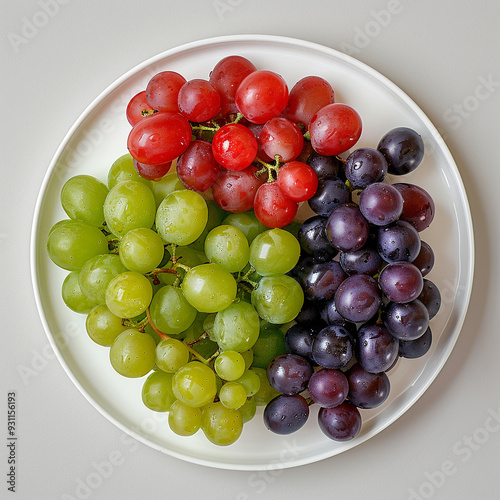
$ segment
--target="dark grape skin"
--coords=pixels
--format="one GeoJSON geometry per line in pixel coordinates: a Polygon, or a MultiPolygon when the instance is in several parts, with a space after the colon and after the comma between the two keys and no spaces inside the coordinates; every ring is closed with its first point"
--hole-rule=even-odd
{"type": "Polygon", "coordinates": [[[280,395],[270,401],[265,407],[263,415],[264,423],[269,430],[277,434],[284,435],[290,434],[299,430],[306,422],[309,416],[309,407],[307,402],[303,396],[297,394],[293,395],[280,395]]]}
{"type": "Polygon", "coordinates": [[[383,323],[392,335],[400,340],[414,340],[424,334],[429,325],[429,315],[427,309],[423,303],[417,299],[411,302],[402,304],[393,302],[388,303],[382,315],[383,323]]]}
{"type": "Polygon", "coordinates": [[[269,364],[267,371],[267,377],[271,386],[281,393],[289,395],[297,394],[305,390],[313,371],[312,365],[307,358],[294,354],[284,354],[274,358],[269,364]]]}
{"type": "Polygon", "coordinates": [[[285,346],[288,353],[298,355],[310,360],[312,359],[312,346],[315,336],[315,332],[311,329],[298,323],[291,326],[287,331],[285,335],[285,346]]]}
{"type": "Polygon", "coordinates": [[[367,244],[358,250],[347,252],[341,252],[339,262],[344,271],[347,275],[362,274],[373,276],[378,273],[382,264],[382,260],[374,245],[367,244]]]}
{"type": "Polygon", "coordinates": [[[402,262],[400,261],[412,262],[419,254],[421,246],[421,242],[419,234],[413,226],[407,222],[399,220],[389,225],[379,228],[377,234],[377,250],[382,258],[387,262],[402,262]]]}
{"type": "Polygon", "coordinates": [[[432,332],[430,327],[428,327],[424,334],[418,338],[414,340],[399,340],[399,356],[404,358],[413,359],[419,358],[425,355],[429,350],[432,344],[432,332]]]}
{"type": "Polygon", "coordinates": [[[370,276],[360,274],[350,276],[343,281],[336,291],[334,298],[337,310],[346,320],[357,323],[360,322],[366,322],[373,318],[377,313],[381,304],[381,298],[379,289],[376,280],[370,276]]]}
{"type": "Polygon", "coordinates": [[[339,286],[344,280],[346,276],[339,263],[335,261],[315,263],[310,267],[303,269],[299,274],[306,298],[313,300],[330,300],[334,295],[339,286]]]}
{"type": "Polygon", "coordinates": [[[344,182],[336,177],[334,178],[320,179],[318,183],[318,187],[316,192],[307,202],[312,211],[317,214],[327,216],[331,214],[333,210],[339,206],[349,202],[350,198],[350,191],[344,182]]]}
{"type": "Polygon", "coordinates": [[[417,256],[412,262],[420,271],[423,277],[427,275],[431,271],[434,266],[435,262],[435,256],[432,248],[426,241],[421,241],[421,248],[419,253],[417,256]]]}
{"type": "Polygon", "coordinates": [[[399,191],[391,185],[381,182],[377,182],[369,185],[361,191],[359,199],[359,207],[361,212],[368,222],[377,226],[382,226],[390,224],[398,220],[403,210],[403,198],[399,191]]]}
{"type": "Polygon", "coordinates": [[[313,342],[312,349],[312,357],[315,363],[324,368],[340,369],[348,364],[353,355],[353,348],[348,330],[343,325],[329,325],[318,332],[313,342]]]}
{"type": "Polygon", "coordinates": [[[377,148],[384,156],[388,165],[388,172],[393,175],[404,175],[416,169],[422,161],[424,154],[424,144],[420,135],[414,130],[404,127],[400,127],[388,131],[380,140],[377,148]]]}
{"type": "Polygon", "coordinates": [[[308,388],[309,395],[313,402],[317,404],[321,407],[332,407],[337,406],[342,403],[346,399],[349,389],[349,384],[346,376],[340,370],[322,368],[314,372],[309,381],[308,388]]]}
{"type": "Polygon", "coordinates": [[[303,252],[313,256],[316,261],[323,262],[333,259],[338,252],[330,244],[326,234],[326,225],[327,217],[325,216],[316,215],[303,222],[299,229],[297,238],[303,252]]]}
{"type": "Polygon", "coordinates": [[[306,299],[299,314],[295,317],[295,322],[299,324],[303,324],[309,326],[318,324],[320,327],[325,326],[321,317],[321,312],[318,308],[316,301],[306,299]]]}
{"type": "Polygon", "coordinates": [[[389,264],[380,272],[379,279],[379,284],[380,288],[389,301],[403,303],[410,302],[418,297],[423,290],[424,280],[421,273],[417,267],[411,263],[407,262],[394,262],[389,264]]]}
{"type": "Polygon", "coordinates": [[[329,216],[326,225],[326,234],[332,246],[341,251],[353,251],[358,250],[365,245],[368,240],[369,234],[369,225],[356,205],[349,204],[345,204],[336,208],[329,216]]]}
{"type": "Polygon", "coordinates": [[[426,308],[429,315],[429,319],[434,318],[438,312],[441,306],[441,295],[439,290],[435,283],[428,279],[423,279],[423,288],[421,293],[418,297],[418,300],[422,302],[426,308]]]}
{"type": "Polygon", "coordinates": [[[435,211],[435,204],[430,194],[425,190],[419,186],[408,183],[396,183],[392,185],[401,193],[403,200],[403,210],[400,219],[413,225],[419,233],[428,227],[434,219],[435,211]]]}
{"type": "Polygon", "coordinates": [[[378,407],[388,398],[390,391],[390,380],[385,372],[379,373],[371,373],[367,371],[357,362],[350,368],[346,374],[349,386],[348,400],[358,408],[367,409],[372,409],[378,407]]]}
{"type": "Polygon", "coordinates": [[[339,171],[342,167],[342,161],[336,156],[325,156],[313,151],[308,157],[306,162],[315,172],[319,180],[326,179],[333,179],[337,176],[339,171]]]}
{"type": "Polygon", "coordinates": [[[387,175],[388,167],[387,162],[383,154],[378,150],[370,148],[358,148],[349,155],[344,164],[344,170],[347,180],[356,188],[363,189],[373,183],[383,181],[387,175]]]}
{"type": "Polygon", "coordinates": [[[371,323],[362,325],[358,331],[358,339],[356,353],[356,358],[363,369],[370,373],[379,373],[384,372],[391,368],[398,356],[399,342],[382,324],[371,323]]]}
{"type": "Polygon", "coordinates": [[[325,435],[331,439],[337,441],[347,441],[356,437],[361,429],[362,419],[358,408],[346,400],[344,403],[332,408],[320,408],[318,415],[318,423],[320,428],[325,435]]]}

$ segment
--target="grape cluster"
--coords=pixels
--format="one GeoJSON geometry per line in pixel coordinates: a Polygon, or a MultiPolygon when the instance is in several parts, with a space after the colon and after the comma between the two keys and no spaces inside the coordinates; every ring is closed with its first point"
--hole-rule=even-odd
{"type": "Polygon", "coordinates": [[[362,426],[358,408],[372,408],[382,403],[390,392],[387,372],[398,357],[421,357],[431,345],[429,319],[439,311],[439,290],[430,280],[422,278],[434,267],[434,253],[418,234],[432,222],[435,206],[426,191],[409,183],[387,184],[386,174],[400,175],[416,169],[424,154],[421,139],[413,130],[402,128],[388,132],[376,149],[360,148],[341,159],[358,142],[362,127],[360,115],[347,104],[336,103],[331,85],[319,76],[306,76],[289,89],[279,73],[258,69],[242,56],[228,56],[217,63],[207,79],[188,80],[171,70],[153,75],[146,88],[131,98],[125,114],[132,127],[127,142],[129,152],[116,160],[109,169],[106,182],[82,173],[69,179],[62,188],[61,205],[68,218],[57,222],[48,233],[47,249],[50,259],[68,273],[62,285],[62,300],[73,311],[86,315],[87,334],[97,344],[108,347],[111,366],[123,377],[145,377],[141,400],[150,411],[167,412],[171,431],[185,437],[202,430],[211,443],[224,446],[234,443],[259,406],[264,406],[264,422],[271,431],[287,435],[301,427],[308,418],[310,404],[318,404],[320,428],[332,439],[352,439],[362,426]],[[307,202],[314,215],[301,224],[296,219],[299,204],[307,202]]]}

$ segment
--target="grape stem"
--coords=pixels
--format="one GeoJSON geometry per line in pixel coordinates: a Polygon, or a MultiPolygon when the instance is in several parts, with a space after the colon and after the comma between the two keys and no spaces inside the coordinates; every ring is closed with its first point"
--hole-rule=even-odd
{"type": "Polygon", "coordinates": [[[191,342],[184,342],[187,346],[191,346],[207,338],[208,338],[208,333],[204,332],[197,338],[197,339],[191,342]]]}
{"type": "MultiPolygon", "coordinates": [[[[151,317],[150,312],[148,307],[146,310],[146,314],[148,322],[152,329],[164,340],[170,339],[170,337],[164,333],[159,330],[154,324],[151,317]]],[[[193,349],[189,346],[191,345],[185,343],[190,353],[197,359],[201,362],[207,365],[209,364],[210,360],[207,360],[193,349]]]]}
{"type": "Polygon", "coordinates": [[[132,328],[136,328],[138,330],[143,333],[147,324],[148,324],[148,319],[147,317],[142,320],[137,322],[136,322],[131,319],[122,319],[122,325],[128,327],[132,328]]]}
{"type": "Polygon", "coordinates": [[[255,173],[256,178],[257,177],[266,172],[268,173],[268,178],[267,182],[273,182],[277,180],[279,168],[280,168],[280,155],[275,155],[274,160],[274,164],[266,162],[257,157],[255,160],[258,163],[263,167],[255,173]]]}

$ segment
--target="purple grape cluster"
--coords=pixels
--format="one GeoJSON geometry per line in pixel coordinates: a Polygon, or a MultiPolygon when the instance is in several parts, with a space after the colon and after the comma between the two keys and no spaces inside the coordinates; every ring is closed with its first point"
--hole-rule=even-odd
{"type": "Polygon", "coordinates": [[[303,223],[297,233],[302,252],[299,262],[290,274],[302,285],[305,297],[303,309],[285,335],[286,354],[277,357],[268,366],[267,373],[270,384],[281,393],[266,406],[263,419],[268,429],[280,435],[295,432],[307,422],[310,404],[319,405],[318,424],[327,437],[339,441],[351,440],[361,431],[361,411],[379,407],[389,397],[390,383],[387,373],[400,358],[414,359],[426,355],[433,341],[429,322],[438,312],[441,302],[439,288],[426,277],[433,267],[435,259],[433,249],[419,236],[434,219],[435,206],[431,196],[421,187],[408,183],[389,183],[386,175],[399,176],[414,170],[420,163],[424,154],[422,138],[415,131],[401,127],[390,131],[381,139],[377,148],[358,148],[344,160],[312,153],[307,162],[319,176],[318,191],[307,203],[315,214],[303,223]]]}

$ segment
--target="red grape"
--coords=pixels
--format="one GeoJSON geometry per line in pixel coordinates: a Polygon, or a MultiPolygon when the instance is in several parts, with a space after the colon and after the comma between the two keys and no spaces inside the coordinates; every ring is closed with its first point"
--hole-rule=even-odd
{"type": "Polygon", "coordinates": [[[176,168],[179,179],[186,188],[202,192],[208,189],[216,180],[219,176],[221,170],[213,155],[211,143],[201,140],[193,140],[184,153],[178,159],[176,168]]]}
{"type": "Polygon", "coordinates": [[[293,160],[298,157],[302,150],[304,141],[302,133],[296,124],[286,118],[280,117],[275,117],[266,122],[263,127],[259,136],[259,142],[262,149],[270,158],[274,158],[276,155],[280,155],[281,160],[286,162],[293,160]]]}
{"type": "Polygon", "coordinates": [[[126,109],[126,114],[128,122],[133,126],[138,122],[143,119],[145,115],[142,114],[142,111],[153,112],[151,107],[146,100],[146,91],[144,90],[135,95],[129,102],[126,109]]]}
{"type": "Polygon", "coordinates": [[[181,87],[186,83],[186,79],[181,75],[172,71],[163,71],[153,76],[146,87],[146,97],[147,101],[152,108],[161,111],[178,111],[178,94],[181,87]]]}
{"type": "Polygon", "coordinates": [[[207,80],[199,79],[194,79],[187,82],[180,88],[178,96],[178,106],[181,113],[189,120],[195,122],[203,122],[212,119],[219,113],[220,107],[220,96],[218,92],[207,80]]]}
{"type": "Polygon", "coordinates": [[[316,192],[318,187],[318,179],[313,169],[308,165],[302,162],[296,161],[292,161],[285,164],[280,168],[277,181],[279,186],[284,194],[295,202],[299,202],[307,200],[313,196],[316,192]]]}
{"type": "Polygon", "coordinates": [[[141,163],[134,159],[133,164],[135,169],[140,175],[142,177],[149,180],[159,180],[170,170],[172,162],[170,161],[162,164],[154,165],[150,165],[141,163]]]}
{"type": "Polygon", "coordinates": [[[255,196],[254,203],[254,211],[259,221],[266,226],[272,228],[281,228],[291,223],[294,219],[298,209],[298,204],[283,193],[277,182],[266,183],[259,187],[255,196]]]}
{"type": "Polygon", "coordinates": [[[238,123],[229,123],[220,128],[215,134],[212,141],[212,147],[214,156],[217,162],[224,167],[230,170],[242,170],[248,167],[254,161],[257,154],[258,146],[257,141],[251,131],[243,125],[238,123]]]}

